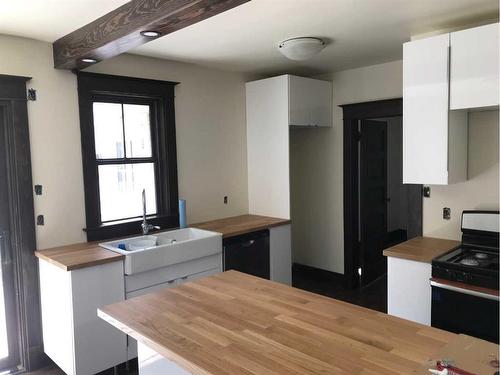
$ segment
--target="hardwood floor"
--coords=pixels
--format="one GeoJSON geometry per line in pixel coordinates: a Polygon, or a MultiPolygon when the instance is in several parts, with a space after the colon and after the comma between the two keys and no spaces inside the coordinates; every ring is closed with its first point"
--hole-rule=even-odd
{"type": "MultiPolygon", "coordinates": [[[[125,364],[120,364],[122,365],[117,366],[117,372],[115,373],[113,368],[106,370],[95,375],[138,375],[137,360],[130,360],[129,363],[129,368],[127,371],[125,364]]],[[[66,375],[63,371],[54,364],[50,366],[33,372],[24,373],[24,375],[66,375]]]]}
{"type": "Polygon", "coordinates": [[[387,313],[387,275],[380,277],[369,284],[359,289],[352,290],[344,288],[340,280],[334,280],[323,276],[323,273],[314,273],[309,271],[305,272],[298,267],[294,267],[293,272],[293,286],[305,290],[333,298],[382,312],[387,313]]]}

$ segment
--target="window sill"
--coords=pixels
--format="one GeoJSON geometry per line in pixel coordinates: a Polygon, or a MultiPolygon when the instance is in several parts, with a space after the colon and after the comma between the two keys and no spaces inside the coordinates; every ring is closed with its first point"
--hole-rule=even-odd
{"type": "MultiPolygon", "coordinates": [[[[141,222],[142,224],[142,218],[135,218],[129,219],[105,223],[97,227],[88,227],[83,229],[87,235],[87,242],[105,240],[114,238],[123,237],[142,233],[141,222]]],[[[172,215],[162,215],[148,216],[147,219],[148,223],[154,225],[159,226],[162,230],[171,229],[179,227],[179,221],[178,214],[176,213],[172,215]]]]}

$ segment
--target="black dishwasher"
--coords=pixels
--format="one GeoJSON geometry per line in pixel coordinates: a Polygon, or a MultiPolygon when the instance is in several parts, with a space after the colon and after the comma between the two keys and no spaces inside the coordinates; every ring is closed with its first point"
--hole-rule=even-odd
{"type": "Polygon", "coordinates": [[[270,255],[269,234],[269,230],[263,230],[225,239],[223,244],[224,258],[224,270],[235,270],[270,280],[270,255]]]}

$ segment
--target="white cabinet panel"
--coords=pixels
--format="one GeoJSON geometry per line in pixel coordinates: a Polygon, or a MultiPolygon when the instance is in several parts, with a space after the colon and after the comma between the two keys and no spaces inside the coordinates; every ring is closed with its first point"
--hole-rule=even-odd
{"type": "Polygon", "coordinates": [[[327,127],[332,126],[332,87],[331,82],[290,75],[289,80],[288,94],[289,96],[289,125],[294,126],[318,126],[327,127]]]}
{"type": "Polygon", "coordinates": [[[289,174],[289,136],[288,113],[288,76],[281,76],[272,78],[246,83],[247,152],[248,188],[249,213],[259,215],[289,219],[290,215],[289,174]]]}
{"type": "Polygon", "coordinates": [[[291,248],[291,224],[270,228],[270,280],[290,285],[292,284],[292,271],[291,248]]]}
{"type": "Polygon", "coordinates": [[[46,261],[39,260],[39,269],[41,312],[43,336],[44,351],[66,374],[71,375],[75,374],[74,362],[73,341],[74,336],[73,327],[73,308],[72,304],[70,274],[56,266],[46,261]]]}
{"type": "Polygon", "coordinates": [[[403,177],[403,183],[448,184],[448,121],[449,43],[449,33],[425,39],[405,43],[403,47],[403,177]]]}
{"type": "Polygon", "coordinates": [[[40,280],[40,288],[44,350],[51,359],[69,375],[91,375],[107,369],[126,361],[126,335],[108,324],[97,316],[97,308],[124,300],[124,285],[123,262],[116,262],[70,271],[66,271],[43,260],[39,260],[40,280]]]}
{"type": "Polygon", "coordinates": [[[495,106],[499,105],[499,25],[496,23],[488,25],[451,33],[450,109],[462,109],[495,106]]]}
{"type": "Polygon", "coordinates": [[[388,314],[427,325],[431,325],[431,289],[430,285],[431,271],[431,264],[392,257],[388,257],[388,314]]]}

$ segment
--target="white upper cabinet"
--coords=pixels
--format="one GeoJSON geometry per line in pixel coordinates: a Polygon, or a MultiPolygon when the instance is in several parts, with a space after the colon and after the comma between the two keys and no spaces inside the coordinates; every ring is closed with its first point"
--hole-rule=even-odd
{"type": "Polygon", "coordinates": [[[331,82],[289,75],[288,80],[289,114],[289,126],[299,126],[328,127],[332,126],[332,87],[331,82]]]}
{"type": "Polygon", "coordinates": [[[417,184],[448,184],[466,180],[467,174],[467,116],[465,112],[450,113],[449,108],[449,34],[432,37],[405,43],[403,47],[403,182],[417,184]]]}
{"type": "Polygon", "coordinates": [[[488,25],[451,33],[450,90],[450,110],[487,107],[499,105],[499,23],[488,25]]]}

